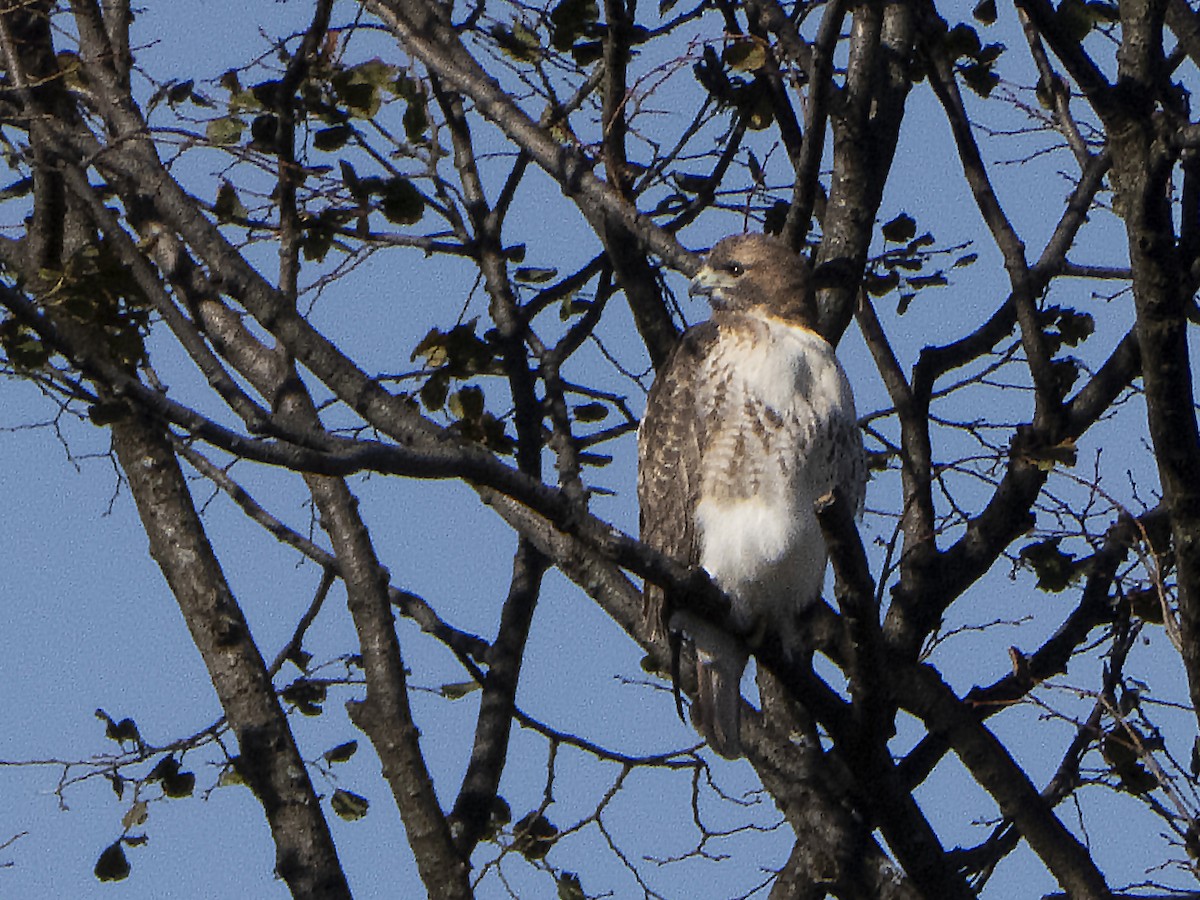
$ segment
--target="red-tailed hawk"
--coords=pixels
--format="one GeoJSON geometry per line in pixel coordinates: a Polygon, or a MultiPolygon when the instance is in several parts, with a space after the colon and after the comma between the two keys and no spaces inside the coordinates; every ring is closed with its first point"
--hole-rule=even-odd
{"type": "MultiPolygon", "coordinates": [[[[819,597],[827,563],[826,547],[814,513],[814,502],[836,487],[855,510],[861,509],[865,485],[864,454],[850,386],[830,344],[815,332],[816,315],[805,264],[785,243],[768,235],[737,235],[718,242],[691,283],[691,293],[707,295],[713,308],[711,319],[686,331],[653,385],[638,434],[641,540],[681,562],[702,566],[732,600],[732,621],[742,635],[778,632],[785,651],[798,651],[797,614],[819,597]]],[[[646,586],[647,616],[689,636],[696,649],[698,689],[693,717],[711,748],[724,757],[739,757],[740,682],[749,654],[743,639],[672,605],[657,587],[646,586]]]]}

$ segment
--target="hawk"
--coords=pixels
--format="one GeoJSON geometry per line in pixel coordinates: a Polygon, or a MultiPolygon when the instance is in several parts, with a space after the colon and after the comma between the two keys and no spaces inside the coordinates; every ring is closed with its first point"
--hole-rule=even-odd
{"type": "Polygon", "coordinates": [[[728,237],[714,246],[691,283],[690,293],[708,296],[713,310],[711,319],[686,330],[652,386],[638,436],[638,492],[642,541],[683,563],[702,566],[731,600],[732,633],[684,610],[674,611],[660,589],[648,583],[644,596],[652,630],[682,631],[696,647],[698,691],[692,717],[711,748],[725,758],[739,757],[740,682],[749,654],[742,636],[777,632],[786,653],[799,650],[797,615],[820,596],[828,556],[814,510],[816,500],[835,488],[860,512],[866,481],[864,453],[849,382],[829,343],[815,331],[816,309],[804,261],[779,238],[755,233],[728,237]]]}

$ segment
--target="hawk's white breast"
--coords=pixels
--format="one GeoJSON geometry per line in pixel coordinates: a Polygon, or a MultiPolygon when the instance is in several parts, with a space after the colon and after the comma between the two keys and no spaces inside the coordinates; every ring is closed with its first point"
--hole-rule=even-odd
{"type": "Polygon", "coordinates": [[[735,326],[722,327],[718,343],[708,355],[697,399],[698,413],[707,419],[699,498],[695,512],[702,565],[733,599],[734,611],[746,629],[756,624],[788,630],[795,613],[819,596],[826,565],[825,546],[812,508],[815,501],[833,487],[839,471],[836,435],[856,421],[851,389],[830,345],[814,332],[765,316],[748,315],[735,326]]]}

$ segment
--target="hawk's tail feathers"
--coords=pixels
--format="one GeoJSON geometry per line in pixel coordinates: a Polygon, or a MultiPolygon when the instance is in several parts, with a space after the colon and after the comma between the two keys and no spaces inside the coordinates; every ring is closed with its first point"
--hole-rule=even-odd
{"type": "Polygon", "coordinates": [[[696,726],[712,750],[724,758],[735,759],[742,755],[740,740],[740,709],[741,701],[740,682],[747,660],[745,653],[739,648],[732,649],[725,647],[712,654],[697,646],[697,671],[698,689],[693,714],[696,726]]]}

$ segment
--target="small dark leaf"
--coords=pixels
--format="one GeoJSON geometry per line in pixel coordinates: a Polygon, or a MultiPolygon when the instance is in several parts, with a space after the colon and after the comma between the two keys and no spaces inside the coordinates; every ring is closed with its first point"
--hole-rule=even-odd
{"type": "Polygon", "coordinates": [[[902,213],[881,227],[881,232],[885,240],[892,243],[904,243],[912,239],[916,233],[916,221],[906,213],[902,213]]]}
{"type": "Polygon", "coordinates": [[[503,828],[511,822],[511,810],[506,800],[498,794],[493,799],[489,813],[488,823],[482,839],[486,841],[494,841],[503,828]]]}
{"type": "Polygon", "coordinates": [[[279,108],[278,97],[281,82],[277,80],[268,80],[251,87],[249,91],[262,107],[269,109],[279,108]]]}
{"type": "Polygon", "coordinates": [[[1019,558],[1038,575],[1037,587],[1041,590],[1052,592],[1060,592],[1066,588],[1078,573],[1080,565],[1076,560],[1074,555],[1063,551],[1059,548],[1062,538],[1056,537],[1026,545],[1020,550],[1019,558]]]}
{"type": "Polygon", "coordinates": [[[943,272],[939,271],[929,275],[921,276],[914,276],[907,278],[908,285],[914,289],[918,290],[930,287],[943,286],[948,285],[948,280],[943,272]]]}
{"type": "Polygon", "coordinates": [[[900,281],[899,271],[892,269],[881,275],[871,272],[864,273],[864,287],[871,296],[879,297],[886,294],[898,286],[900,281]]]}
{"type": "Polygon", "coordinates": [[[766,91],[757,90],[746,92],[747,101],[739,103],[738,107],[741,114],[744,118],[748,128],[752,130],[762,130],[768,128],[774,120],[774,109],[771,99],[766,91]]]}
{"type": "Polygon", "coordinates": [[[957,258],[952,264],[952,268],[963,268],[974,264],[978,259],[978,253],[969,253],[957,258]]]}
{"type": "Polygon", "coordinates": [[[352,126],[344,124],[320,130],[316,132],[313,138],[313,144],[316,149],[325,152],[330,152],[342,148],[350,139],[354,132],[352,126]]]}
{"type": "Polygon", "coordinates": [[[449,381],[449,372],[443,369],[430,376],[419,392],[421,402],[429,411],[436,411],[442,409],[445,405],[448,393],[449,381]]]}
{"type": "Polygon", "coordinates": [[[477,422],[483,416],[485,403],[483,392],[478,386],[471,385],[462,388],[450,398],[449,409],[452,414],[458,418],[477,422]]]}
{"type": "Polygon", "coordinates": [[[1082,0],[1061,0],[1055,12],[1057,23],[1066,40],[1073,42],[1080,42],[1086,37],[1096,23],[1096,18],[1088,8],[1089,5],[1082,0]]]}
{"type": "Polygon", "coordinates": [[[196,776],[193,772],[180,771],[169,777],[164,777],[161,781],[164,793],[168,798],[184,798],[192,795],[195,786],[196,776]]]}
{"type": "Polygon", "coordinates": [[[345,762],[352,758],[357,750],[358,744],[357,740],[351,740],[334,747],[324,753],[323,757],[327,763],[332,764],[345,762]]]}
{"type": "Polygon", "coordinates": [[[977,32],[973,27],[963,23],[956,25],[946,34],[944,39],[946,52],[955,60],[965,57],[973,59],[979,54],[982,45],[977,32]]]}
{"type": "Polygon", "coordinates": [[[1157,588],[1149,588],[1127,592],[1125,597],[1130,609],[1131,614],[1145,622],[1160,625],[1164,623],[1164,614],[1161,596],[1157,588]]]}
{"type": "Polygon", "coordinates": [[[180,104],[189,98],[192,93],[194,86],[194,80],[188,80],[174,84],[168,88],[166,96],[169,104],[173,106],[180,104]]]}
{"type": "Polygon", "coordinates": [[[563,871],[557,878],[557,895],[560,900],[586,900],[586,895],[583,890],[577,873],[563,871]]]}
{"type": "Polygon", "coordinates": [[[103,882],[123,880],[129,876],[131,868],[124,852],[121,840],[117,840],[101,853],[95,865],[94,872],[97,879],[103,882]]]}
{"type": "Polygon", "coordinates": [[[766,212],[764,216],[763,228],[766,233],[773,234],[780,234],[785,226],[790,206],[785,201],[776,201],[766,212]]]}
{"type": "Polygon", "coordinates": [[[992,69],[991,64],[972,63],[962,67],[960,73],[967,86],[979,96],[985,98],[989,97],[992,91],[1000,83],[1000,78],[992,69]]]}
{"type": "Polygon", "coordinates": [[[513,847],[530,861],[537,860],[545,857],[558,835],[558,829],[543,815],[535,810],[525,815],[517,824],[514,829],[513,847]]]}
{"type": "Polygon", "coordinates": [[[369,801],[364,797],[355,793],[339,788],[334,793],[331,799],[331,806],[334,812],[341,818],[347,821],[355,821],[361,819],[367,814],[369,807],[369,801]]]}
{"type": "Polygon", "coordinates": [[[606,404],[599,402],[591,402],[576,406],[574,409],[574,415],[577,422],[599,422],[606,418],[608,414],[608,408],[606,404]]]}
{"type": "Polygon", "coordinates": [[[980,0],[973,10],[973,15],[975,19],[985,26],[994,24],[997,19],[997,8],[995,0],[980,0]]]}
{"type": "Polygon", "coordinates": [[[118,722],[114,721],[103,709],[96,709],[95,716],[106,723],[105,736],[110,739],[122,743],[133,743],[140,746],[142,742],[136,723],[132,719],[127,717],[118,722]]]}
{"type": "Polygon", "coordinates": [[[388,221],[400,225],[415,225],[422,217],[424,210],[424,199],[415,186],[407,179],[398,176],[388,180],[384,185],[381,192],[381,210],[388,221]]]}
{"type": "Polygon", "coordinates": [[[710,188],[712,184],[712,178],[706,174],[673,173],[672,178],[678,188],[686,193],[695,194],[703,192],[710,188]]]}
{"type": "Polygon", "coordinates": [[[276,115],[269,113],[255,116],[251,124],[251,144],[254,148],[268,152],[275,152],[277,148],[277,138],[279,121],[276,115]]]}
{"type": "Polygon", "coordinates": [[[306,716],[312,717],[321,715],[323,711],[321,704],[325,701],[327,692],[326,685],[303,678],[299,678],[286,687],[280,692],[280,696],[284,701],[295,705],[299,712],[306,716]]]}
{"type": "Polygon", "coordinates": [[[545,283],[553,279],[557,275],[558,270],[554,268],[528,267],[519,267],[514,271],[513,276],[516,281],[531,284],[538,284],[545,283]]]}
{"type": "Polygon", "coordinates": [[[219,189],[214,205],[214,210],[219,223],[226,223],[237,220],[243,220],[248,216],[248,211],[242,203],[233,185],[229,181],[223,180],[219,189]]]}
{"type": "Polygon", "coordinates": [[[552,32],[552,44],[556,50],[564,52],[570,49],[574,43],[586,34],[591,26],[598,22],[599,10],[596,0],[561,0],[550,13],[550,21],[552,32]]]}
{"type": "Polygon", "coordinates": [[[439,692],[445,699],[456,700],[461,699],[481,688],[481,684],[477,681],[472,680],[461,682],[444,684],[440,687],[439,692]]]}
{"type": "Polygon", "coordinates": [[[406,137],[410,142],[417,143],[423,141],[429,126],[428,116],[423,99],[409,101],[402,119],[404,129],[406,137]]]}
{"type": "Polygon", "coordinates": [[[1065,397],[1080,375],[1080,366],[1076,359],[1068,357],[1064,359],[1054,360],[1051,364],[1051,372],[1054,377],[1054,387],[1060,399],[1065,397]]]}

